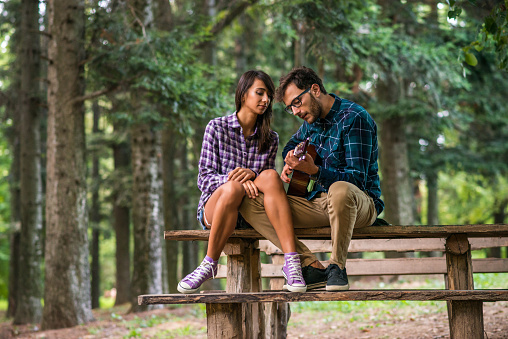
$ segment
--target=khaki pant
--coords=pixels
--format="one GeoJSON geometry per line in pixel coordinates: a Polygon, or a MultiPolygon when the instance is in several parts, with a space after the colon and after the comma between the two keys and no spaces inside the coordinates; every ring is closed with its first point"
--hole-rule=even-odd
{"type": "MultiPolygon", "coordinates": [[[[342,270],[345,266],[348,249],[354,227],[359,228],[371,225],[375,221],[377,214],[373,199],[354,185],[340,180],[330,186],[328,193],[321,193],[310,201],[300,197],[288,196],[292,213],[294,228],[310,228],[331,225],[332,250],[330,263],[337,264],[342,270]]],[[[281,247],[278,237],[265,212],[263,194],[261,193],[254,199],[244,198],[239,211],[245,219],[253,228],[279,248],[281,247]]],[[[317,259],[302,242],[296,239],[297,252],[301,254],[301,260],[302,266],[308,266],[317,259]]]]}

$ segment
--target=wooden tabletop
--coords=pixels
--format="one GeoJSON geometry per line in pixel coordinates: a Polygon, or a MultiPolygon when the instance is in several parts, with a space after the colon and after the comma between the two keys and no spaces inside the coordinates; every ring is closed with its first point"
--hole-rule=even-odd
{"type": "MultiPolygon", "coordinates": [[[[421,238],[446,238],[452,234],[465,234],[469,237],[504,237],[508,236],[508,224],[477,224],[475,225],[439,225],[435,226],[423,225],[397,226],[398,225],[382,226],[371,226],[353,230],[353,239],[374,239],[421,238]]],[[[166,231],[164,235],[166,240],[197,240],[208,241],[209,230],[179,230],[177,231],[166,231]]],[[[330,227],[303,228],[299,228],[295,229],[295,233],[299,239],[330,239],[330,227]]],[[[235,230],[231,237],[233,238],[264,239],[258,232],[253,229],[246,229],[244,230],[235,230]]]]}

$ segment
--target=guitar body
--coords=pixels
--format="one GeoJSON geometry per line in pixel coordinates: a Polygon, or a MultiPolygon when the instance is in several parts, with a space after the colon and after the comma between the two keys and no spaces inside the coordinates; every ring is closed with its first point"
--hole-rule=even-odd
{"type": "MultiPolygon", "coordinates": [[[[294,170],[292,176],[287,192],[288,195],[298,196],[301,197],[305,197],[307,193],[307,188],[310,181],[310,175],[306,173],[296,170],[294,170]]],[[[314,145],[310,144],[308,139],[298,145],[295,149],[295,156],[299,157],[306,154],[311,156],[315,161],[317,158],[317,153],[314,145]]]]}

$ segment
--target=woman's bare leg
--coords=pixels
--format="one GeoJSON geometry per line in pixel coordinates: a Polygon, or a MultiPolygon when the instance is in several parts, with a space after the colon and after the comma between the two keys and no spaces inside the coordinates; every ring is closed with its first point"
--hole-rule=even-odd
{"type": "Polygon", "coordinates": [[[264,195],[264,204],[267,216],[274,228],[280,241],[283,252],[288,253],[296,251],[295,238],[291,212],[286,193],[284,190],[282,181],[278,173],[274,170],[265,170],[256,178],[254,182],[258,188],[264,195]]]}
{"type": "Polygon", "coordinates": [[[212,195],[206,203],[204,212],[207,221],[212,224],[208,244],[207,255],[214,260],[218,260],[223,249],[228,239],[233,232],[235,228],[237,220],[239,207],[245,194],[242,184],[236,181],[229,181],[218,188],[212,195]]]}

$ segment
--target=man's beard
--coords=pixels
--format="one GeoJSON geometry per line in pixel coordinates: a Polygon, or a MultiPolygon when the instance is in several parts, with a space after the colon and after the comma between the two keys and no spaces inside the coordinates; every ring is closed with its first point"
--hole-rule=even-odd
{"type": "Polygon", "coordinates": [[[311,99],[309,114],[312,116],[311,120],[307,123],[311,124],[314,123],[317,119],[323,115],[323,108],[321,103],[311,95],[310,97],[311,99]]]}

